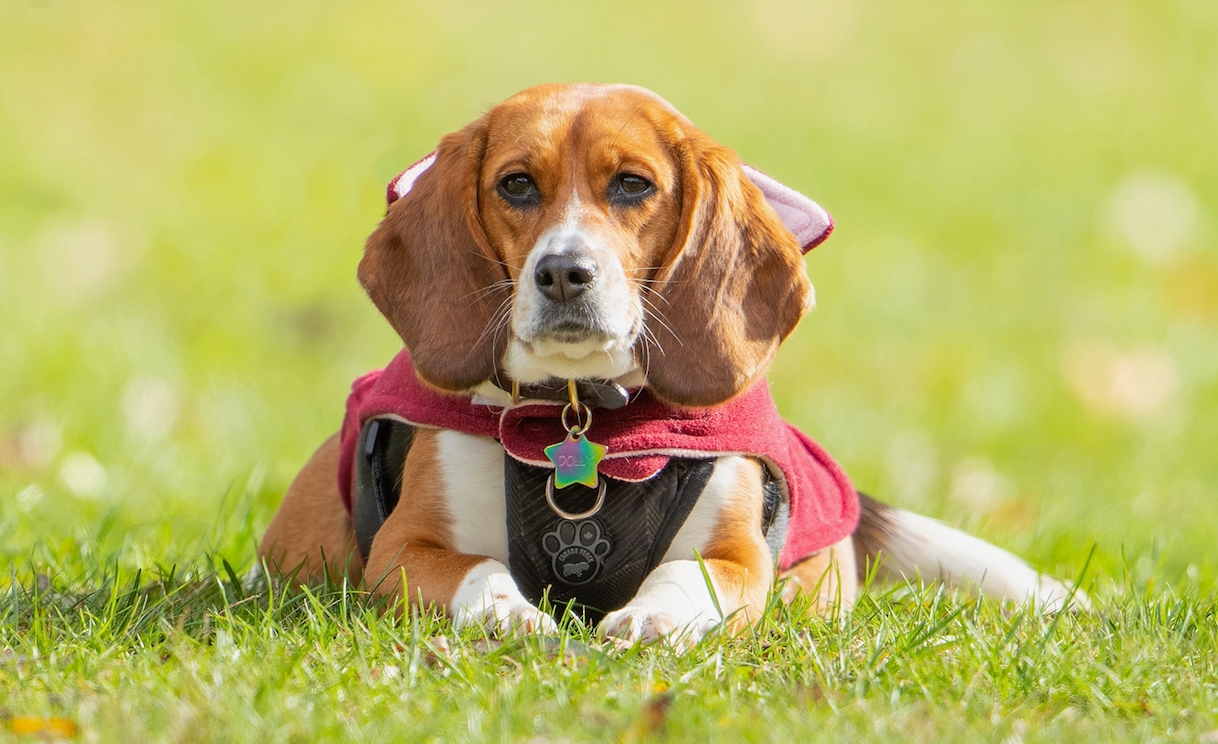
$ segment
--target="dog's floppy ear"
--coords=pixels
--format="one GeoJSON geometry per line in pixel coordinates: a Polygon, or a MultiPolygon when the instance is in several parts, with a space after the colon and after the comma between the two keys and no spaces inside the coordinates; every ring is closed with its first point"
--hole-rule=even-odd
{"type": "Polygon", "coordinates": [[[652,312],[659,316],[647,325],[654,339],[645,358],[648,385],[659,398],[681,405],[701,407],[721,403],[742,392],[763,375],[782,340],[792,331],[811,302],[811,290],[798,240],[787,230],[757,187],[746,176],[735,153],[694,130],[676,145],[681,171],[681,221],[674,244],[652,284],[652,312]]]}
{"type": "Polygon", "coordinates": [[[507,273],[489,245],[478,214],[478,178],[486,140],[486,126],[481,120],[443,138],[435,154],[434,162],[420,174],[408,193],[391,204],[387,215],[369,238],[357,274],[368,295],[404,341],[420,378],[436,387],[457,392],[469,389],[492,377],[503,340],[489,327],[496,310],[510,291],[507,273]]]}

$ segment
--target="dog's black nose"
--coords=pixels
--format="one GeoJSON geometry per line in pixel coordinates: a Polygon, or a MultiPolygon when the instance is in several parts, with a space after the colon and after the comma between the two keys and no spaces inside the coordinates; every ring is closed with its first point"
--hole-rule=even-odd
{"type": "Polygon", "coordinates": [[[563,253],[546,255],[538,261],[534,275],[534,281],[544,296],[557,303],[570,302],[583,293],[593,282],[596,276],[596,264],[592,257],[582,252],[563,253]]]}

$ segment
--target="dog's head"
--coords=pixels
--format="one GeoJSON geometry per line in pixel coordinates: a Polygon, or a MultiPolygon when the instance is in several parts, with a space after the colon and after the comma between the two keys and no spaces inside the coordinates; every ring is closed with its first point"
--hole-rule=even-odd
{"type": "Polygon", "coordinates": [[[441,142],[432,162],[369,238],[358,272],[361,283],[406,344],[421,379],[445,391],[469,390],[501,373],[521,383],[552,378],[605,378],[646,385],[661,399],[685,406],[710,406],[731,399],[763,375],[777,348],[813,302],[800,245],[746,175],[735,153],[711,140],[661,98],[639,87],[610,85],[548,85],[524,90],[441,142]]]}

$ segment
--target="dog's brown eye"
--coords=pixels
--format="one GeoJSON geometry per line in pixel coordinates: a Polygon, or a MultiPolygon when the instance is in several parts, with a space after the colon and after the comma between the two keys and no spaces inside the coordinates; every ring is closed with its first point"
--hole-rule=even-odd
{"type": "Polygon", "coordinates": [[[501,190],[509,197],[514,197],[517,199],[529,197],[535,189],[535,185],[531,177],[526,174],[519,173],[509,175],[502,179],[499,185],[501,190]]]}
{"type": "Polygon", "coordinates": [[[619,177],[619,182],[623,191],[629,194],[639,194],[647,190],[651,187],[650,183],[641,177],[630,175],[623,175],[619,177]]]}
{"type": "Polygon", "coordinates": [[[654,188],[653,184],[644,178],[633,174],[622,173],[616,177],[610,191],[610,198],[618,201],[629,202],[634,202],[650,194],[654,188]]]}

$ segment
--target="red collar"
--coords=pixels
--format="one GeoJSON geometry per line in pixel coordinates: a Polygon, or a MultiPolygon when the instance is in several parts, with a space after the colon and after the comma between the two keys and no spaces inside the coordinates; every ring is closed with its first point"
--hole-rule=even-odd
{"type": "MultiPolygon", "coordinates": [[[[791,501],[791,523],[779,562],[783,569],[853,533],[860,512],[857,495],[844,472],[817,443],[781,419],[763,380],[730,402],[712,408],[688,409],[664,404],[644,390],[618,410],[597,409],[588,437],[610,450],[598,469],[605,476],[628,481],[644,481],[654,476],[667,464],[669,456],[700,457],[740,454],[761,458],[786,487],[791,501]]],[[[403,349],[384,370],[367,374],[353,383],[342,428],[338,484],[345,504],[350,511],[354,449],[364,422],[377,416],[391,416],[420,427],[447,429],[497,439],[514,459],[533,465],[552,468],[542,449],[563,439],[567,433],[559,420],[561,405],[541,403],[504,408],[476,403],[468,397],[441,393],[419,381],[407,352],[403,349]]]]}

